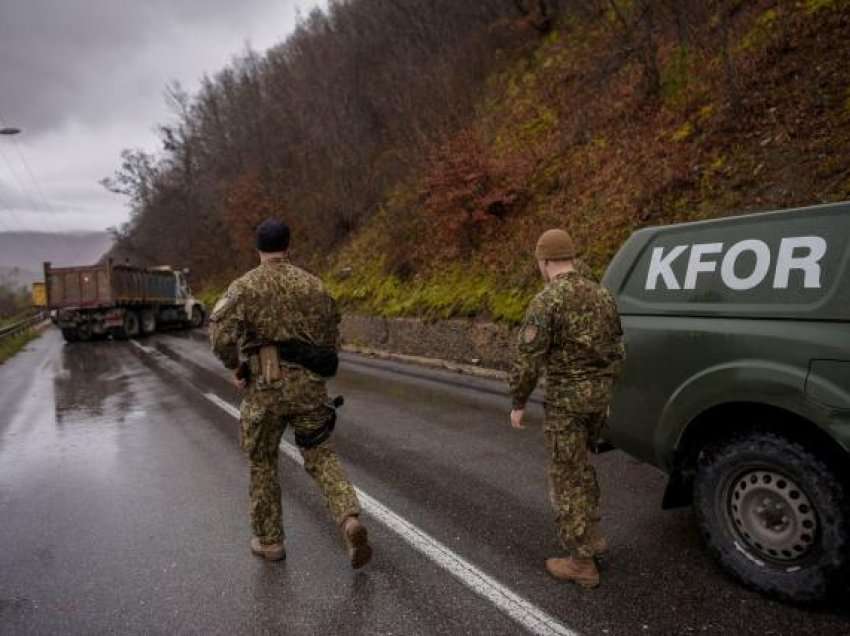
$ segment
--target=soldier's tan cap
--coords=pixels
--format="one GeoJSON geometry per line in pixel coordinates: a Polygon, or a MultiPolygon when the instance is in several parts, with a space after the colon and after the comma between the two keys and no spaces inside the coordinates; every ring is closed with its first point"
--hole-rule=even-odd
{"type": "Polygon", "coordinates": [[[561,229],[552,229],[543,233],[538,240],[535,251],[535,255],[538,260],[570,260],[576,257],[576,251],[574,242],[571,236],[565,231],[561,229]]]}

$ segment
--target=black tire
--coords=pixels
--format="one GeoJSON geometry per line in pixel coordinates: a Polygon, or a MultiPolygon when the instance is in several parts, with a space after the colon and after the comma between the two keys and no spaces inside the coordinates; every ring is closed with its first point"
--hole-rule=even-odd
{"type": "Polygon", "coordinates": [[[77,342],[79,339],[79,337],[76,329],[70,328],[62,328],[61,332],[65,341],[69,343],[77,342]]]}
{"type": "Polygon", "coordinates": [[[140,333],[140,322],[138,314],[133,311],[126,311],[124,317],[123,325],[115,331],[115,334],[118,339],[125,340],[138,337],[140,333]]]}
{"type": "Polygon", "coordinates": [[[193,306],[190,320],[189,324],[190,328],[199,328],[203,326],[205,320],[205,316],[203,311],[198,305],[193,306]]]}
{"type": "Polygon", "coordinates": [[[87,342],[93,339],[93,332],[90,323],[84,322],[79,323],[76,329],[77,339],[82,342],[87,342]]]}
{"type": "Polygon", "coordinates": [[[850,566],[850,510],[848,506],[848,488],[837,471],[814,452],[777,434],[754,433],[729,440],[703,452],[699,460],[694,486],[694,509],[709,550],[725,569],[747,586],[759,592],[787,601],[802,603],[822,601],[840,591],[850,566]]]}
{"type": "Polygon", "coordinates": [[[141,335],[149,335],[155,332],[157,328],[156,312],[149,310],[141,312],[140,323],[141,335]]]}

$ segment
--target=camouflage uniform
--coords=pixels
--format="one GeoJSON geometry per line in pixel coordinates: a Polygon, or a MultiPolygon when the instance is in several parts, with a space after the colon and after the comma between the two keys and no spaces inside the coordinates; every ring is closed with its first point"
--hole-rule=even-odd
{"type": "Polygon", "coordinates": [[[551,502],[555,512],[561,543],[571,556],[582,558],[594,556],[591,546],[593,526],[598,518],[599,490],[595,472],[589,461],[589,445],[598,438],[606,419],[613,383],[619,373],[624,355],[621,326],[615,302],[610,293],[584,274],[576,271],[556,276],[531,302],[518,336],[517,356],[510,374],[510,383],[514,409],[523,409],[542,371],[546,371],[545,413],[544,434],[550,459],[548,472],[551,502]]]}
{"type": "MultiPolygon", "coordinates": [[[[325,291],[319,279],[294,266],[287,259],[273,259],[265,262],[232,283],[210,317],[210,338],[213,350],[228,369],[237,369],[241,359],[249,359],[251,367],[251,378],[242,402],[240,442],[250,461],[250,508],[253,533],[265,544],[277,543],[283,539],[281,492],[278,476],[278,450],[284,430],[290,425],[301,435],[320,430],[331,414],[325,381],[319,376],[297,365],[281,361],[282,379],[271,382],[263,380],[255,350],[261,346],[294,338],[319,346],[338,347],[340,318],[335,302],[325,291]]],[[[305,468],[320,488],[326,504],[337,523],[360,512],[357,497],[339,462],[329,439],[315,447],[301,450],[305,468]]]]}

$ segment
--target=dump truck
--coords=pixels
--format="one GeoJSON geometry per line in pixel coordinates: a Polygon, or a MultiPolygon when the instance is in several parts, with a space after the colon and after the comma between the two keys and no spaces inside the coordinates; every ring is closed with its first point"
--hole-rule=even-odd
{"type": "Polygon", "coordinates": [[[79,267],[52,267],[50,262],[43,263],[47,306],[55,315],[57,324],[67,342],[83,341],[110,336],[119,339],[129,339],[153,333],[161,326],[196,328],[203,325],[206,315],[205,306],[192,296],[187,279],[188,270],[175,270],[170,267],[140,268],[115,264],[110,260],[103,263],[79,267]]]}
{"type": "Polygon", "coordinates": [[[603,283],[617,296],[628,356],[613,399],[606,438],[617,447],[666,471],[670,477],[662,505],[666,508],[693,505],[695,517],[711,553],[727,571],[753,589],[788,601],[819,601],[834,594],[846,594],[850,565],[850,242],[850,203],[834,204],[638,230],[625,244],[609,266],[603,283]]]}

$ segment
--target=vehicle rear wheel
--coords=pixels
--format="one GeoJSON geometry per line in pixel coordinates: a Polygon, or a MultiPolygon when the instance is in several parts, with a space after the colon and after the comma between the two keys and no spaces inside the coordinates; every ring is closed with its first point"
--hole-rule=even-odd
{"type": "Polygon", "coordinates": [[[91,325],[87,322],[83,322],[78,325],[76,329],[77,339],[80,341],[86,342],[91,340],[93,336],[91,325]]]}
{"type": "Polygon", "coordinates": [[[63,328],[61,330],[64,340],[69,343],[73,342],[77,342],[79,339],[79,337],[76,329],[72,328],[63,328]]]}
{"type": "Polygon", "coordinates": [[[848,490],[837,470],[812,451],[779,435],[767,433],[755,433],[725,441],[701,454],[694,485],[694,509],[709,549],[725,569],[751,588],[768,595],[795,602],[811,602],[821,600],[838,591],[850,566],[850,510],[848,506],[848,490]]]}
{"type": "Polygon", "coordinates": [[[156,313],[151,310],[146,310],[141,313],[141,333],[144,335],[148,335],[154,333],[157,327],[156,313]]]}
{"type": "Polygon", "coordinates": [[[138,337],[140,333],[140,322],[138,314],[133,311],[126,311],[125,313],[122,327],[118,328],[115,333],[118,338],[124,340],[138,337]]]}

